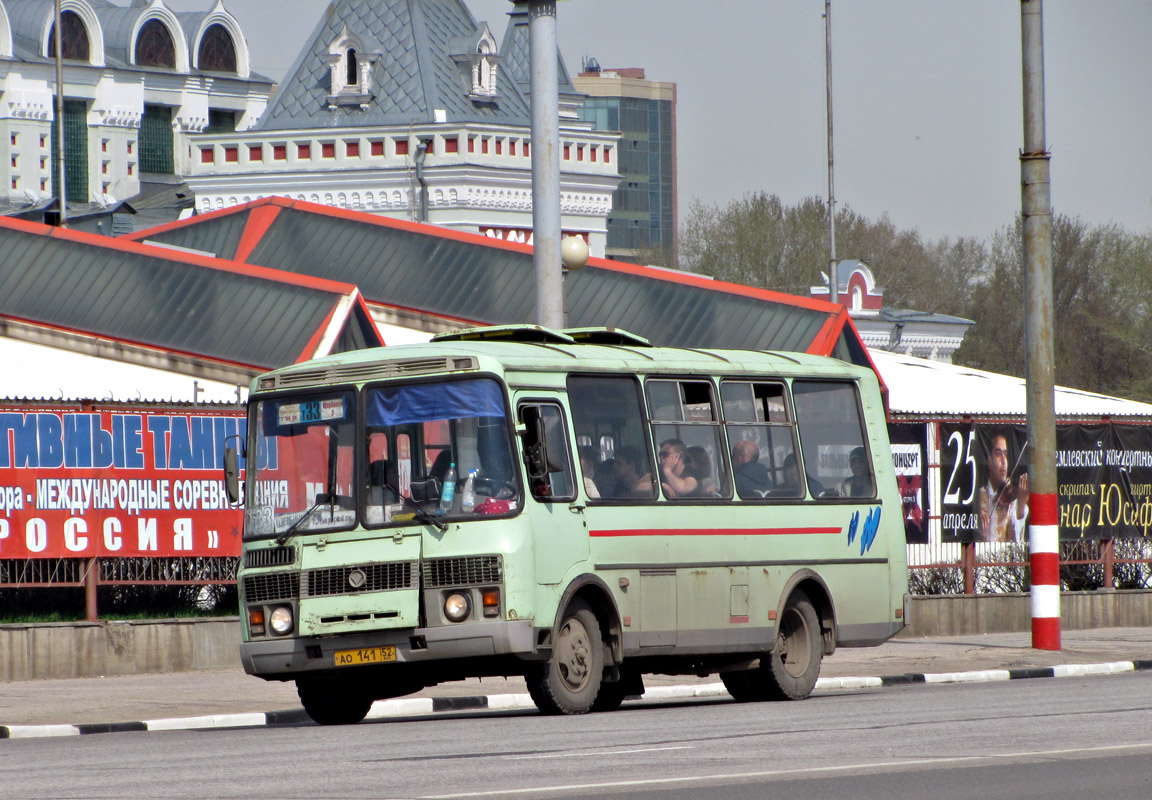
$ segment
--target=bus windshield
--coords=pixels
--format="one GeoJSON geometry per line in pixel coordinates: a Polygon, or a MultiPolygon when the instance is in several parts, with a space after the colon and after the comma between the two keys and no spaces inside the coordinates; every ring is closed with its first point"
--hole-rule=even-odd
{"type": "Polygon", "coordinates": [[[355,395],[348,391],[265,399],[256,404],[253,416],[256,439],[256,454],[245,522],[244,535],[246,539],[282,536],[300,530],[310,531],[348,528],[356,523],[354,491],[355,395]]]}
{"type": "Polygon", "coordinates": [[[369,388],[363,393],[368,466],[365,523],[370,526],[408,521],[418,509],[444,518],[501,515],[515,512],[521,496],[511,443],[509,421],[503,392],[497,381],[487,378],[409,384],[390,384],[369,388]]]}

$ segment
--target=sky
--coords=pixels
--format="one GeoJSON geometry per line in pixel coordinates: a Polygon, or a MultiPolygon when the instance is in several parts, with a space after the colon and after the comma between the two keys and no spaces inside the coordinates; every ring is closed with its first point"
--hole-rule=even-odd
{"type": "MultiPolygon", "coordinates": [[[[1020,3],[1008,0],[832,0],[834,175],[836,203],[874,220],[886,214],[896,228],[917,230],[925,239],[988,236],[1012,222],[1021,205],[1019,151],[1023,144],[1020,3]]],[[[680,221],[693,201],[722,206],[753,191],[776,194],[787,204],[828,194],[824,1],[818,0],[561,0],[557,5],[557,38],[569,72],[579,72],[584,57],[594,56],[603,68],[643,67],[649,80],[676,82],[680,221]]],[[[1044,4],[1046,119],[1054,211],[1096,225],[1116,224],[1133,233],[1152,233],[1152,4],[1146,0],[1048,0],[1044,4]]],[[[327,8],[327,0],[275,0],[276,24],[267,24],[268,0],[223,0],[246,31],[254,69],[279,81],[327,8]]],[[[503,39],[509,0],[464,0],[476,19],[488,21],[498,42],[503,39]]],[[[177,10],[206,8],[212,0],[167,0],[177,10]]]]}

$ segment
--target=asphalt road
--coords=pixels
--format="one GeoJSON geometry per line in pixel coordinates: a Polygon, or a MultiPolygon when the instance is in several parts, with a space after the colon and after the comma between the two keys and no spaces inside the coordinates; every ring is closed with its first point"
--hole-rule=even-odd
{"type": "Polygon", "coordinates": [[[225,798],[619,797],[636,798],[893,798],[1063,798],[1152,797],[1152,674],[1144,672],[1098,677],[951,685],[923,685],[817,694],[804,702],[744,705],[728,700],[630,704],[620,711],[572,718],[543,717],[535,713],[470,713],[370,722],[338,729],[301,725],[246,729],[111,734],[107,735],[0,741],[0,796],[18,798],[220,797],[225,798]]]}

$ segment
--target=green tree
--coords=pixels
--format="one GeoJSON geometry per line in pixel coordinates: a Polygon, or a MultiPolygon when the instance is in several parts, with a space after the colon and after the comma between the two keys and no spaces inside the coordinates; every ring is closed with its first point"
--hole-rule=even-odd
{"type": "MultiPolygon", "coordinates": [[[[844,206],[837,211],[837,255],[862,260],[870,266],[885,291],[884,306],[965,317],[975,322],[954,358],[957,363],[1023,377],[1026,355],[1024,313],[1024,261],[1020,221],[995,232],[986,242],[975,238],[945,239],[925,243],[916,231],[899,229],[885,216],[873,221],[844,206]]],[[[1053,221],[1053,319],[1057,384],[1126,397],[1152,399],[1152,236],[1134,235],[1114,225],[1092,227],[1082,220],[1057,215],[1053,221]]],[[[828,269],[828,220],[826,203],[814,196],[789,207],[773,194],[752,193],[723,207],[691,203],[681,232],[680,267],[737,283],[805,296],[828,269]]]]}
{"type": "MultiPolygon", "coordinates": [[[[1152,362],[1147,336],[1152,333],[1152,289],[1148,286],[1152,271],[1152,260],[1148,238],[1135,236],[1113,225],[1092,227],[1080,219],[1056,215],[1053,221],[1052,265],[1053,287],[1052,327],[1054,334],[1056,384],[1128,397],[1148,397],[1152,382],[1149,373],[1152,362]]],[[[967,315],[976,322],[955,357],[958,363],[1023,377],[1026,363],[1025,322],[1025,261],[1020,219],[993,235],[986,271],[977,278],[967,315]]]]}
{"type": "MultiPolygon", "coordinates": [[[[829,263],[827,206],[821,198],[809,197],[794,206],[787,206],[776,196],[758,192],[733,201],[724,208],[692,202],[681,232],[680,267],[688,271],[707,274],[719,279],[805,296],[812,286],[822,283],[821,273],[827,273],[829,263]]],[[[885,301],[890,306],[958,315],[963,314],[971,281],[983,269],[986,252],[976,240],[959,240],[926,246],[916,231],[899,230],[886,216],[874,222],[844,206],[837,211],[837,252],[843,257],[861,260],[873,267],[886,292],[885,301]]]]}

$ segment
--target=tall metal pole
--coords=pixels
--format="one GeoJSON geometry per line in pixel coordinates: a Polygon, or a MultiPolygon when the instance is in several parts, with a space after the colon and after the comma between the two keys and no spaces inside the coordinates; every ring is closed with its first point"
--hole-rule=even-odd
{"type": "Polygon", "coordinates": [[[57,159],[58,167],[57,172],[58,186],[53,187],[59,202],[59,226],[67,226],[67,196],[65,176],[64,113],[64,91],[62,62],[63,58],[63,36],[61,20],[61,0],[55,0],[55,25],[54,30],[56,57],[56,92],[55,105],[56,109],[57,159]]]}
{"type": "Polygon", "coordinates": [[[838,302],[838,282],[835,237],[834,161],[833,156],[833,114],[831,32],[831,0],[825,0],[826,42],[826,74],[827,120],[828,180],[829,246],[829,271],[830,301],[834,303],[838,302]]]}
{"type": "Polygon", "coordinates": [[[529,0],[529,26],[531,117],[531,147],[535,297],[536,323],[556,329],[564,328],[561,246],[559,128],[558,71],[557,63],[556,0],[529,0]]]}
{"type": "Polygon", "coordinates": [[[1029,509],[1030,591],[1033,648],[1048,650],[1060,650],[1059,520],[1057,499],[1054,376],[1052,244],[1052,214],[1050,200],[1049,161],[1045,138],[1042,14],[1042,0],[1021,0],[1022,22],[1023,96],[1024,145],[1021,154],[1023,236],[1026,282],[1026,338],[1027,354],[1026,383],[1028,440],[1032,448],[1029,509]]]}

